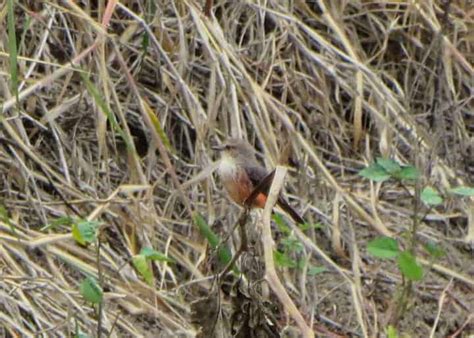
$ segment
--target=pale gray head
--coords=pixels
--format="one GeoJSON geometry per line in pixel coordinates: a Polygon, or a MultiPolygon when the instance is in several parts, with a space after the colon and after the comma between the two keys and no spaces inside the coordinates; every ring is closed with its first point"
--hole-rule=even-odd
{"type": "Polygon", "coordinates": [[[241,139],[229,138],[222,146],[213,147],[213,149],[218,150],[223,152],[221,157],[229,157],[233,159],[238,163],[242,163],[250,161],[256,161],[255,155],[255,151],[253,147],[246,141],[241,139]]]}

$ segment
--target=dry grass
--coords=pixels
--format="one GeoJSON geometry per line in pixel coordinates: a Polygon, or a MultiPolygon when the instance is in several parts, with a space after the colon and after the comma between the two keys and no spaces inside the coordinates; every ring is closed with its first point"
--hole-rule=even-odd
{"type": "MultiPolygon", "coordinates": [[[[370,185],[356,173],[377,156],[391,157],[403,163],[415,164],[423,171],[424,182],[444,191],[455,185],[474,185],[473,42],[473,13],[471,1],[397,1],[382,3],[363,1],[205,1],[213,6],[211,19],[203,14],[203,1],[21,1],[15,5],[16,54],[8,38],[6,2],[0,8],[0,69],[2,118],[0,156],[1,191],[0,246],[0,336],[72,336],[77,328],[91,336],[97,335],[97,312],[79,295],[79,282],[87,275],[99,276],[105,292],[101,325],[105,336],[191,336],[197,333],[199,322],[192,325],[190,304],[216,290],[214,255],[192,220],[198,212],[223,236],[232,229],[240,210],[229,201],[212,174],[214,156],[210,146],[229,135],[245,138],[257,146],[268,169],[281,162],[280,150],[289,149],[295,165],[287,176],[287,196],[309,222],[325,224],[323,230],[295,231],[305,248],[298,255],[307,259],[306,267],[278,269],[280,278],[306,324],[320,336],[375,336],[387,327],[400,278],[395,266],[374,260],[365,250],[366,242],[378,234],[401,234],[409,229],[413,208],[404,190],[394,184],[370,185]],[[94,245],[82,248],[71,238],[69,225],[53,224],[65,216],[102,221],[100,258],[94,245]],[[152,247],[175,259],[175,264],[154,263],[154,286],[147,285],[129,262],[143,247],[152,247]],[[308,264],[327,267],[329,271],[313,276],[308,274],[308,264]],[[17,82],[11,68],[17,63],[17,82]]],[[[420,242],[436,241],[447,253],[417,285],[410,309],[398,325],[399,331],[415,336],[473,333],[473,281],[474,201],[470,198],[448,200],[443,206],[430,211],[419,230],[420,242]]],[[[272,314],[275,331],[290,334],[298,329],[274,294],[261,282],[255,282],[262,267],[262,250],[253,228],[260,223],[260,213],[246,226],[253,243],[241,261],[247,284],[232,280],[232,293],[222,291],[218,299],[224,317],[241,312],[239,297],[267,322],[272,314]]],[[[229,320],[220,319],[214,329],[229,337],[229,320]]],[[[283,237],[278,229],[272,228],[274,240],[283,237]]]]}

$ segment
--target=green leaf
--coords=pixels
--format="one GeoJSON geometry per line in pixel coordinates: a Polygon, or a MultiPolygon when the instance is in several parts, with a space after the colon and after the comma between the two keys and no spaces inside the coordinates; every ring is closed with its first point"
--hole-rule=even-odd
{"type": "Polygon", "coordinates": [[[382,182],[388,180],[391,176],[383,167],[376,163],[375,163],[373,164],[372,164],[368,167],[360,171],[359,174],[361,176],[369,179],[376,182],[382,182]]]}
{"type": "Polygon", "coordinates": [[[425,250],[435,259],[438,259],[446,255],[445,251],[439,246],[435,243],[433,242],[429,242],[425,244],[424,245],[425,250]]]}
{"type": "Polygon", "coordinates": [[[168,257],[164,254],[160,252],[148,247],[145,247],[140,251],[140,255],[143,255],[146,259],[155,261],[168,262],[172,263],[174,260],[168,257]]]}
{"type": "Polygon", "coordinates": [[[156,112],[155,112],[145,100],[141,100],[142,105],[145,110],[145,112],[148,116],[154,129],[158,136],[162,141],[166,148],[172,153],[176,153],[176,150],[174,150],[165,132],[156,112]]]}
{"type": "Polygon", "coordinates": [[[474,187],[460,186],[449,190],[452,192],[452,193],[463,196],[474,196],[474,187]]]}
{"type": "Polygon", "coordinates": [[[19,100],[18,91],[18,59],[17,46],[15,25],[14,6],[14,0],[7,0],[7,16],[8,38],[8,45],[9,61],[10,71],[11,85],[11,89],[15,96],[18,104],[19,100]]]}
{"type": "Polygon", "coordinates": [[[278,267],[288,267],[293,268],[297,267],[297,263],[292,259],[285,253],[275,250],[274,253],[274,258],[275,262],[278,267]]]}
{"type": "Polygon", "coordinates": [[[86,301],[96,304],[101,303],[103,298],[103,292],[101,287],[98,283],[95,278],[89,276],[84,279],[80,285],[80,293],[86,301]]]}
{"type": "Polygon", "coordinates": [[[408,251],[402,251],[398,257],[398,265],[400,270],[405,277],[411,280],[416,281],[423,279],[423,270],[421,266],[417,262],[415,257],[408,251]]]}
{"type": "Polygon", "coordinates": [[[398,338],[398,334],[396,328],[394,326],[390,325],[389,325],[386,330],[387,338],[398,338]]]}
{"type": "Polygon", "coordinates": [[[148,46],[150,45],[149,41],[149,37],[148,34],[144,33],[142,35],[142,44],[141,44],[143,56],[145,56],[147,52],[148,46]]]}
{"type": "Polygon", "coordinates": [[[106,116],[113,130],[117,132],[125,143],[127,150],[131,153],[136,153],[135,146],[133,142],[130,138],[128,134],[122,129],[117,120],[113,112],[108,104],[106,100],[104,100],[103,96],[95,85],[90,80],[86,73],[82,72],[78,72],[81,78],[85,84],[87,90],[92,97],[102,113],[106,116]]]}
{"type": "Polygon", "coordinates": [[[223,265],[227,265],[232,259],[232,254],[230,249],[226,246],[224,245],[222,245],[218,247],[218,249],[217,253],[219,262],[223,265]]]}
{"type": "Polygon", "coordinates": [[[367,251],[374,256],[380,258],[393,258],[399,255],[399,250],[398,243],[395,239],[388,237],[378,237],[368,243],[367,247],[367,251]]]}
{"type": "Polygon", "coordinates": [[[409,180],[415,180],[419,178],[420,174],[420,173],[416,167],[410,166],[402,166],[402,168],[396,175],[395,173],[395,178],[402,180],[402,179],[409,180]]]}
{"type": "Polygon", "coordinates": [[[280,232],[281,232],[286,235],[288,235],[291,233],[291,229],[290,229],[282,216],[283,215],[277,214],[279,213],[274,213],[272,217],[272,218],[280,232]]]}
{"type": "Polygon", "coordinates": [[[293,252],[298,253],[303,251],[304,249],[304,247],[302,243],[296,238],[292,236],[290,237],[284,238],[281,240],[281,244],[284,246],[285,252],[293,252]]]}
{"type": "Polygon", "coordinates": [[[194,220],[202,236],[206,238],[212,248],[214,249],[218,246],[219,242],[219,238],[218,237],[209,226],[208,224],[200,214],[196,214],[194,217],[194,220]]]}
{"type": "Polygon", "coordinates": [[[314,276],[318,274],[320,274],[327,271],[327,268],[323,266],[309,266],[307,274],[310,276],[314,276]]]}
{"type": "Polygon", "coordinates": [[[152,285],[153,285],[153,273],[149,263],[147,259],[144,255],[140,254],[138,255],[133,256],[132,261],[133,264],[136,269],[146,282],[147,284],[152,285]]]}
{"type": "Polygon", "coordinates": [[[435,189],[431,187],[425,187],[421,193],[420,197],[423,202],[428,205],[438,205],[442,203],[443,199],[435,189]]]}
{"type": "Polygon", "coordinates": [[[73,336],[76,338],[90,338],[87,334],[80,332],[78,333],[77,333],[73,336]]]}
{"type": "Polygon", "coordinates": [[[16,235],[16,229],[15,225],[11,222],[9,214],[7,208],[2,204],[4,203],[0,204],[0,221],[1,221],[9,226],[13,234],[16,235]]]}
{"type": "Polygon", "coordinates": [[[232,260],[232,255],[230,249],[225,245],[219,245],[220,239],[212,230],[204,219],[200,214],[196,213],[194,216],[194,221],[198,228],[202,236],[206,238],[210,244],[211,248],[215,249],[218,248],[218,252],[217,253],[219,262],[224,265],[228,264],[232,260]]]}
{"type": "Polygon", "coordinates": [[[395,161],[391,159],[377,158],[376,163],[381,167],[389,174],[393,176],[395,174],[401,171],[401,166],[395,161]]]}
{"type": "Polygon", "coordinates": [[[296,268],[300,270],[302,270],[307,264],[307,259],[305,258],[301,258],[296,261],[296,268]]]}
{"type": "Polygon", "coordinates": [[[324,228],[324,224],[323,224],[319,222],[315,223],[310,223],[298,224],[298,225],[302,231],[306,231],[310,229],[320,229],[324,228]]]}
{"type": "Polygon", "coordinates": [[[72,233],[73,237],[79,244],[84,245],[91,243],[96,241],[99,227],[101,223],[97,221],[91,221],[83,220],[73,224],[72,229],[72,233]]]}
{"type": "Polygon", "coordinates": [[[80,332],[75,334],[74,337],[77,338],[91,338],[88,335],[80,331],[80,332]]]}

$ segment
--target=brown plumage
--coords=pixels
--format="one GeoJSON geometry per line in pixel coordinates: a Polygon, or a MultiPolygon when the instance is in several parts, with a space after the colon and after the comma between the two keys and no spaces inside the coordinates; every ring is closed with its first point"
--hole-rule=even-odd
{"type": "MultiPolygon", "coordinates": [[[[242,206],[260,182],[267,177],[268,173],[264,167],[260,165],[255,156],[255,151],[251,145],[244,140],[236,139],[229,139],[226,143],[218,147],[213,148],[222,152],[221,161],[218,169],[218,173],[225,188],[232,199],[237,203],[242,206]]],[[[288,203],[280,193],[277,205],[291,216],[294,221],[299,224],[303,224],[304,220],[288,203]]],[[[251,206],[258,208],[264,208],[267,198],[268,186],[258,193],[253,200],[251,206]]]]}

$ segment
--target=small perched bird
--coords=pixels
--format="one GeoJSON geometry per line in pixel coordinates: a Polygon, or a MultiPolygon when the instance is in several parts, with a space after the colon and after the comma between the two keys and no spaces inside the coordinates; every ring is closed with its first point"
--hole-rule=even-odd
{"type": "MultiPolygon", "coordinates": [[[[222,152],[221,159],[218,169],[218,173],[223,185],[232,199],[238,204],[243,206],[256,187],[268,174],[267,170],[257,162],[254,149],[248,142],[238,139],[229,139],[225,144],[212,148],[222,152]]],[[[301,216],[296,212],[280,194],[277,204],[280,208],[289,214],[296,223],[301,224],[305,223],[301,216]]],[[[263,189],[252,201],[251,207],[256,208],[264,208],[267,198],[268,189],[263,189]]]]}

